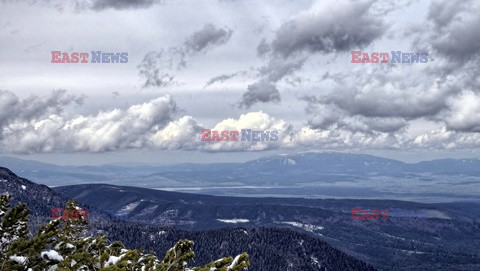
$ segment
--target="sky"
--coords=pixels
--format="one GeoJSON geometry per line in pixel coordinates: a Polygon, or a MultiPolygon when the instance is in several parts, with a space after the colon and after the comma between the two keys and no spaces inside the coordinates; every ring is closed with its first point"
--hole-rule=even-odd
{"type": "Polygon", "coordinates": [[[49,0],[21,1],[3,0],[0,4],[0,154],[62,164],[98,164],[138,162],[158,163],[207,162],[238,162],[274,154],[307,151],[332,151],[373,154],[409,162],[447,157],[480,157],[480,2],[475,0],[389,1],[360,0],[288,1],[213,0],[209,1],[101,0],[49,0]],[[201,129],[239,131],[246,129],[278,132],[278,141],[201,141],[201,129]],[[52,50],[67,53],[89,53],[88,63],[52,63],[52,50]],[[92,63],[91,51],[106,53],[128,53],[127,63],[92,63]],[[427,55],[427,63],[393,63],[392,51],[427,55]],[[361,60],[372,59],[373,53],[389,53],[388,63],[352,63],[352,51],[361,51],[361,60]]]}

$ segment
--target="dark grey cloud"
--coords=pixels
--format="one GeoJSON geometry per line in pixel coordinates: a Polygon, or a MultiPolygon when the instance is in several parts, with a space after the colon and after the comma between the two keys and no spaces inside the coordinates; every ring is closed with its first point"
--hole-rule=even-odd
{"type": "Polygon", "coordinates": [[[185,50],[188,52],[203,52],[212,47],[217,46],[224,44],[228,42],[233,33],[233,30],[227,27],[218,27],[208,22],[201,30],[195,32],[189,37],[187,39],[185,43],[185,50]]]}
{"type": "Polygon", "coordinates": [[[375,9],[371,11],[374,16],[379,16],[383,17],[389,15],[389,13],[401,10],[417,2],[419,2],[422,0],[404,0],[400,1],[396,0],[384,0],[380,1],[375,1],[375,9]]]}
{"type": "MultiPolygon", "coordinates": [[[[423,67],[419,66],[382,65],[353,69],[349,73],[329,74],[328,78],[335,85],[329,93],[321,96],[304,98],[308,103],[307,112],[313,115],[309,122],[310,126],[315,129],[340,128],[355,131],[367,132],[366,128],[383,133],[397,132],[408,125],[411,120],[428,120],[444,126],[445,130],[440,133],[448,136],[450,144],[454,138],[466,139],[465,135],[454,136],[449,134],[449,131],[471,133],[480,133],[480,113],[479,109],[480,105],[479,89],[480,85],[479,53],[466,42],[462,46],[455,42],[463,42],[462,38],[455,39],[450,28],[452,23],[459,29],[469,29],[465,32],[457,31],[475,40],[476,34],[466,35],[473,32],[472,25],[476,27],[477,19],[465,14],[461,16],[462,20],[457,19],[456,15],[444,15],[440,12],[438,25],[433,28],[450,29],[445,32],[426,33],[424,41],[437,56],[438,61],[423,67]],[[439,39],[452,46],[450,51],[442,51],[438,44],[439,39]],[[464,50],[464,45],[470,49],[464,50]]],[[[425,136],[417,141],[429,140],[430,136],[425,136]]],[[[458,8],[459,13],[467,9],[458,8]]],[[[440,136],[434,140],[441,140],[440,136]]]]}
{"type": "Polygon", "coordinates": [[[155,87],[168,87],[176,83],[175,78],[176,72],[186,67],[186,56],[184,50],[174,47],[165,50],[163,49],[157,52],[149,52],[140,63],[137,67],[139,71],[139,75],[145,79],[145,81],[142,87],[144,88],[152,86],[155,87]]]}
{"type": "Polygon", "coordinates": [[[175,75],[178,71],[187,67],[187,61],[199,53],[205,53],[215,47],[227,43],[234,31],[228,28],[217,27],[212,24],[207,24],[200,30],[195,32],[187,38],[183,45],[178,47],[163,48],[156,52],[149,52],[137,67],[140,76],[144,78],[143,88],[150,87],[168,87],[175,84],[175,75]]]}
{"type": "MultiPolygon", "coordinates": [[[[449,131],[472,133],[480,133],[480,95],[478,91],[479,81],[475,75],[479,72],[473,67],[465,71],[445,68],[446,63],[429,66],[383,65],[360,67],[351,70],[347,73],[329,73],[328,78],[332,87],[326,90],[323,95],[301,97],[307,104],[306,113],[313,115],[308,124],[314,129],[343,129],[354,132],[368,133],[369,130],[384,133],[391,133],[396,132],[408,126],[411,120],[428,120],[444,126],[447,131],[441,132],[447,135],[449,131]]],[[[457,136],[450,136],[450,141],[457,136]]],[[[466,67],[470,67],[471,63],[467,63],[466,67]]],[[[463,134],[457,138],[464,138],[463,134]]]]}
{"type": "Polygon", "coordinates": [[[257,55],[259,56],[263,56],[270,52],[271,50],[270,46],[267,42],[265,38],[264,37],[258,45],[257,48],[257,55]]]}
{"type": "Polygon", "coordinates": [[[272,59],[268,65],[260,68],[259,73],[262,78],[253,84],[248,86],[248,91],[243,95],[241,100],[238,104],[239,107],[244,107],[248,108],[255,103],[260,102],[264,103],[271,102],[279,103],[280,99],[280,93],[276,86],[276,83],[289,75],[291,75],[302,67],[306,60],[303,56],[298,58],[282,59],[276,58],[272,59]]]}
{"type": "Polygon", "coordinates": [[[324,101],[327,103],[332,103],[354,115],[360,115],[368,117],[401,117],[409,119],[413,119],[430,116],[434,116],[447,106],[445,100],[447,93],[430,93],[426,90],[425,93],[416,93],[417,97],[408,93],[408,90],[397,89],[398,93],[387,93],[383,92],[379,89],[378,91],[372,90],[368,91],[356,89],[350,89],[344,91],[335,93],[326,97],[324,101]]]}
{"type": "Polygon", "coordinates": [[[341,129],[355,133],[359,132],[368,135],[368,134],[391,133],[396,133],[403,128],[407,127],[408,123],[404,119],[400,118],[383,118],[375,117],[351,116],[347,116],[349,117],[344,117],[335,122],[335,124],[328,128],[331,129],[341,129]]]}
{"type": "Polygon", "coordinates": [[[306,113],[313,114],[313,116],[308,122],[309,126],[314,129],[328,129],[339,121],[342,117],[347,114],[342,110],[334,106],[330,106],[325,104],[320,104],[316,97],[312,96],[306,96],[306,97],[301,98],[309,103],[306,109],[306,113]]]}
{"type": "Polygon", "coordinates": [[[360,115],[354,115],[347,111],[333,104],[323,103],[321,100],[314,96],[305,96],[300,99],[309,102],[305,112],[313,115],[311,119],[308,120],[308,125],[313,129],[325,130],[336,129],[342,129],[353,132],[359,132],[368,134],[377,132],[386,133],[393,133],[407,126],[408,124],[404,118],[398,117],[368,117],[360,115]]]}
{"type": "Polygon", "coordinates": [[[461,92],[465,85],[465,77],[458,73],[452,78],[442,78],[442,66],[377,65],[369,67],[352,70],[350,76],[346,74],[335,75],[333,79],[336,85],[335,91],[326,97],[326,102],[332,102],[354,114],[377,117],[401,117],[406,119],[431,118],[436,116],[449,106],[446,99],[461,92]]]}
{"type": "MultiPolygon", "coordinates": [[[[273,41],[269,43],[263,38],[257,47],[257,55],[262,56],[269,55],[269,63],[259,69],[261,78],[254,85],[267,82],[277,90],[276,83],[300,70],[311,54],[339,52],[347,51],[353,48],[360,48],[368,45],[382,36],[386,29],[384,23],[369,12],[372,5],[375,1],[352,1],[344,0],[337,3],[332,8],[320,10],[316,4],[306,13],[299,15],[294,19],[282,24],[275,34],[273,41]]],[[[251,84],[239,105],[246,105],[256,101],[269,102],[260,87],[254,89],[251,84]],[[260,98],[254,99],[257,92],[260,98]],[[250,99],[245,102],[245,98],[250,99]]],[[[302,85],[298,77],[292,80],[286,80],[290,85],[295,86],[302,85]]],[[[279,102],[279,95],[266,96],[272,97],[274,102],[279,102]]]]}
{"type": "Polygon", "coordinates": [[[472,4],[467,6],[461,3],[452,7],[453,2],[444,1],[440,2],[434,2],[430,10],[429,17],[435,24],[436,31],[431,35],[433,48],[439,53],[447,57],[450,61],[459,62],[466,62],[478,59],[480,55],[480,24],[480,5],[471,1],[464,1],[464,3],[469,2],[472,4]],[[444,4],[444,6],[440,6],[439,3],[444,4]]]}
{"type": "Polygon", "coordinates": [[[240,75],[244,75],[247,73],[245,72],[236,72],[228,74],[223,74],[218,76],[212,77],[214,78],[209,79],[204,87],[205,88],[209,86],[218,82],[222,83],[228,80],[238,76],[240,75]]]}
{"type": "Polygon", "coordinates": [[[282,59],[275,58],[270,60],[269,64],[259,69],[260,74],[267,80],[271,82],[277,82],[282,79],[286,76],[290,75],[301,68],[307,59],[304,57],[300,57],[296,58],[282,59]]]}
{"type": "Polygon", "coordinates": [[[405,128],[409,125],[404,119],[398,118],[368,118],[357,116],[353,117],[349,117],[343,118],[336,122],[335,124],[327,128],[330,129],[342,129],[343,131],[347,131],[355,133],[361,133],[365,135],[380,134],[390,134],[399,133],[400,130],[405,128]]]}
{"type": "Polygon", "coordinates": [[[321,12],[303,15],[285,23],[277,30],[275,38],[271,43],[272,52],[283,57],[288,57],[293,54],[304,52],[314,53],[319,52],[327,53],[334,52],[347,51],[353,48],[361,48],[368,45],[376,39],[382,36],[386,29],[385,24],[379,19],[372,16],[369,12],[369,10],[374,1],[350,1],[344,5],[340,3],[341,7],[334,7],[328,12],[321,12]]]}
{"type": "Polygon", "coordinates": [[[375,117],[373,118],[365,118],[357,120],[354,121],[357,123],[362,123],[367,129],[368,130],[364,129],[361,131],[365,132],[372,131],[376,131],[386,133],[391,133],[396,132],[401,129],[407,126],[408,124],[406,120],[402,118],[383,118],[375,117]]]}
{"type": "MultiPolygon", "coordinates": [[[[243,95],[241,100],[238,105],[240,107],[244,107],[248,108],[255,103],[260,102],[264,103],[273,102],[278,103],[280,100],[280,93],[276,86],[276,83],[286,77],[293,74],[302,67],[307,59],[306,57],[292,57],[287,59],[279,58],[270,58],[269,64],[259,69],[259,75],[262,77],[255,83],[248,86],[248,91],[243,95]]],[[[300,82],[297,77],[289,82],[292,85],[300,82]]]]}
{"type": "MultiPolygon", "coordinates": [[[[31,1],[25,1],[32,5],[37,5],[54,9],[60,12],[68,10],[73,10],[77,12],[83,12],[87,10],[103,11],[109,9],[123,10],[132,9],[148,9],[154,5],[162,2],[162,0],[33,0],[31,1]]],[[[15,0],[3,0],[3,2],[19,2],[21,1],[15,0]]]]}
{"type": "Polygon", "coordinates": [[[416,120],[420,119],[438,121],[445,121],[445,115],[450,109],[449,98],[456,95],[462,90],[463,83],[449,80],[438,80],[437,70],[415,66],[379,65],[375,66],[361,67],[337,74],[333,73],[328,75],[329,85],[332,85],[322,95],[300,97],[307,102],[306,113],[313,115],[308,124],[314,129],[327,129],[333,127],[342,128],[352,131],[368,132],[368,130],[389,133],[397,131],[407,126],[410,120],[416,120]]]}
{"type": "Polygon", "coordinates": [[[50,93],[50,95],[42,96],[32,95],[22,100],[12,92],[5,90],[0,90],[0,128],[2,128],[9,123],[17,121],[29,121],[51,115],[52,114],[59,114],[64,111],[65,107],[73,104],[80,105],[84,103],[85,96],[81,95],[77,95],[67,94],[66,90],[55,90],[50,93]]]}
{"type": "Polygon", "coordinates": [[[454,21],[458,21],[462,19],[459,17],[459,13],[466,11],[470,7],[472,6],[473,1],[440,1],[436,0],[431,3],[429,10],[428,19],[433,21],[434,25],[437,29],[441,29],[450,25],[454,21]]]}
{"type": "Polygon", "coordinates": [[[430,5],[426,24],[411,29],[405,33],[415,37],[413,45],[415,50],[429,52],[429,58],[449,61],[448,65],[444,65],[442,78],[467,64],[470,66],[466,69],[474,68],[476,72],[480,72],[480,32],[478,30],[480,26],[480,2],[473,0],[455,1],[435,0],[430,5]]]}
{"type": "Polygon", "coordinates": [[[255,83],[248,86],[248,92],[244,93],[242,99],[239,104],[239,107],[244,107],[248,109],[254,104],[260,102],[266,103],[267,102],[280,102],[280,93],[274,84],[270,82],[266,81],[260,81],[255,83]]]}
{"type": "Polygon", "coordinates": [[[286,83],[293,87],[297,87],[301,85],[305,82],[309,82],[311,80],[304,78],[303,78],[299,76],[294,76],[296,77],[286,77],[285,80],[286,83]]]}
{"type": "Polygon", "coordinates": [[[124,9],[133,9],[148,8],[155,4],[160,2],[157,0],[95,0],[92,5],[91,8],[95,10],[102,10],[106,9],[111,8],[119,10],[124,9]]]}
{"type": "Polygon", "coordinates": [[[166,87],[171,86],[174,82],[175,75],[174,74],[174,65],[171,65],[162,59],[163,51],[159,52],[152,52],[148,53],[137,67],[139,71],[139,75],[145,79],[143,86],[143,88],[152,86],[159,87],[166,87]]]}

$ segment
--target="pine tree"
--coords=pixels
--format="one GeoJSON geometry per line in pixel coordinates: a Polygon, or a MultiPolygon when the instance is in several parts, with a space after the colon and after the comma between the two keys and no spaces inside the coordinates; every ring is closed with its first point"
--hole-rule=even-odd
{"type": "Polygon", "coordinates": [[[8,212],[9,206],[9,201],[12,196],[8,194],[4,194],[0,196],[0,261],[4,262],[7,255],[7,249],[10,244],[18,240],[26,237],[28,233],[28,225],[27,225],[29,210],[27,209],[25,204],[21,204],[13,208],[8,212]]]}
{"type": "Polygon", "coordinates": [[[49,261],[45,261],[43,252],[51,245],[58,233],[58,221],[52,221],[38,230],[36,235],[32,238],[23,237],[9,245],[6,254],[6,258],[3,264],[6,267],[2,270],[23,270],[22,265],[25,269],[30,268],[34,270],[46,270],[55,263],[49,261]]]}
{"type": "Polygon", "coordinates": [[[82,218],[80,213],[81,209],[77,203],[73,200],[69,200],[66,205],[66,207],[63,213],[62,220],[61,222],[63,226],[60,232],[61,237],[69,240],[81,238],[81,236],[86,230],[88,226],[88,221],[82,218]]]}
{"type": "Polygon", "coordinates": [[[159,266],[160,270],[171,271],[175,270],[176,271],[184,270],[186,268],[187,262],[194,258],[195,254],[192,250],[193,245],[193,241],[185,240],[180,240],[174,247],[168,250],[162,262],[159,266]]]}
{"type": "MultiPolygon", "coordinates": [[[[147,271],[151,270],[158,271],[239,271],[249,266],[248,254],[242,253],[234,258],[226,257],[210,263],[202,267],[188,267],[188,262],[194,258],[193,242],[189,240],[180,240],[166,254],[162,261],[158,260],[154,253],[147,253],[134,249],[126,249],[120,241],[108,242],[107,236],[91,237],[84,237],[88,222],[81,219],[74,220],[52,221],[38,230],[36,235],[31,238],[28,237],[27,218],[29,211],[24,204],[14,207],[8,213],[10,196],[3,194],[0,198],[0,246],[3,250],[0,256],[0,271],[13,270],[77,270],[81,271],[94,270],[109,271],[138,270],[147,271]]],[[[69,200],[66,207],[67,213],[80,209],[77,203],[69,200]]]]}
{"type": "Polygon", "coordinates": [[[0,196],[0,217],[1,221],[0,228],[0,237],[2,241],[0,247],[0,251],[3,255],[6,250],[6,246],[12,242],[24,237],[28,234],[28,225],[27,225],[29,210],[27,209],[25,204],[21,204],[13,208],[8,212],[7,211],[9,207],[9,201],[12,196],[8,194],[4,194],[0,196]]]}
{"type": "Polygon", "coordinates": [[[243,253],[239,255],[234,259],[231,257],[226,257],[210,263],[202,267],[196,267],[192,269],[195,271],[239,271],[249,266],[248,255],[247,253],[243,253]]]}

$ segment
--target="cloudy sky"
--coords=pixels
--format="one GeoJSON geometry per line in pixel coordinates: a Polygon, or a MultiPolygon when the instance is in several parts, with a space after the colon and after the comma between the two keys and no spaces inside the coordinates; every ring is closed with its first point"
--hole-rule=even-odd
{"type": "Polygon", "coordinates": [[[85,163],[98,164],[122,162],[201,162],[240,161],[277,153],[290,153],[309,150],[369,153],[409,161],[447,157],[480,157],[480,21],[480,2],[476,0],[388,1],[363,0],[293,1],[213,0],[209,1],[103,0],[39,0],[23,1],[3,0],[0,4],[0,154],[67,164],[85,163]],[[264,142],[202,142],[200,129],[225,130],[278,130],[280,140],[264,142]],[[428,53],[428,63],[352,63],[351,51],[428,53]],[[51,51],[80,52],[128,53],[128,63],[51,63],[51,51]]]}

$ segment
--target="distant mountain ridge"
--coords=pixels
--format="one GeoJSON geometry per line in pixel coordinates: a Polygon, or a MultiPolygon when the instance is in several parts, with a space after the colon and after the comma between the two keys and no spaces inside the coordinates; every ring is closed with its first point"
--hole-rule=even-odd
{"type": "MultiPolygon", "coordinates": [[[[0,167],[0,194],[7,193],[12,195],[10,204],[12,207],[21,203],[25,203],[30,211],[30,225],[34,227],[47,222],[51,219],[52,212],[51,211],[52,208],[64,208],[69,198],[57,192],[45,185],[35,183],[27,179],[18,176],[8,168],[0,167]]],[[[89,219],[94,220],[111,219],[111,216],[95,207],[93,207],[80,203],[81,207],[89,211],[89,219]]]]}
{"type": "Polygon", "coordinates": [[[11,205],[16,205],[20,203],[26,203],[30,210],[33,216],[47,216],[51,214],[51,207],[63,208],[67,202],[67,198],[54,191],[45,185],[39,185],[27,179],[18,176],[10,170],[0,166],[0,194],[5,193],[12,194],[11,205]]]}
{"type": "Polygon", "coordinates": [[[480,172],[480,158],[473,158],[453,159],[451,158],[431,160],[414,163],[407,163],[392,159],[365,154],[340,153],[336,152],[316,152],[311,151],[292,154],[282,154],[264,157],[252,160],[242,163],[211,163],[207,164],[181,163],[173,165],[159,165],[155,166],[138,163],[127,166],[125,162],[117,165],[85,166],[62,166],[40,162],[32,160],[27,160],[6,156],[0,156],[0,165],[10,168],[18,172],[43,170],[62,171],[81,169],[85,171],[90,171],[106,172],[114,170],[124,170],[133,168],[152,169],[156,169],[161,172],[180,170],[204,170],[213,171],[226,168],[236,167],[240,167],[244,169],[254,169],[261,165],[263,169],[275,168],[281,166],[285,166],[295,168],[313,168],[321,173],[341,173],[350,172],[362,173],[375,171],[380,172],[387,170],[390,172],[401,171],[422,172],[444,172],[447,168],[451,172],[468,169],[474,172],[480,172]]]}
{"type": "Polygon", "coordinates": [[[0,165],[28,175],[35,173],[37,178],[52,172],[69,176],[83,175],[91,178],[96,177],[101,178],[102,174],[117,172],[131,172],[137,170],[142,170],[159,173],[192,171],[213,172],[235,169],[243,171],[253,170],[257,172],[263,172],[271,170],[282,170],[282,172],[313,171],[318,174],[358,174],[412,172],[445,173],[480,173],[480,158],[456,159],[439,159],[414,163],[407,163],[396,160],[364,154],[359,154],[328,152],[303,152],[294,154],[269,156],[241,163],[222,163],[200,164],[188,163],[164,166],[138,165],[127,166],[113,165],[91,166],[61,166],[29,160],[25,160],[7,156],[0,156],[0,165]]]}
{"type": "Polygon", "coordinates": [[[24,176],[37,182],[52,186],[59,186],[92,183],[106,183],[116,185],[132,185],[140,187],[193,192],[216,195],[245,195],[260,196],[321,197],[374,198],[378,197],[431,202],[465,200],[480,201],[480,195],[472,192],[480,189],[480,159],[441,159],[410,164],[395,160],[370,155],[329,152],[304,152],[302,153],[270,156],[241,163],[185,164],[158,166],[133,166],[129,167],[108,165],[100,166],[59,166],[7,157],[0,157],[0,166],[7,166],[24,176]]]}

